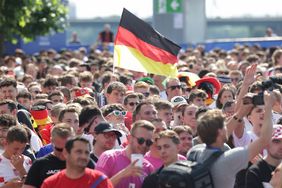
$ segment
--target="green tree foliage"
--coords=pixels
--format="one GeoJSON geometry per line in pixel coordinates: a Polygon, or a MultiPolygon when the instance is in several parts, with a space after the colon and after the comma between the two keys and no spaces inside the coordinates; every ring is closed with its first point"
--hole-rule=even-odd
{"type": "Polygon", "coordinates": [[[44,35],[50,33],[50,31],[63,31],[66,26],[66,19],[67,9],[62,0],[0,0],[0,55],[2,54],[4,41],[9,41],[13,43],[17,43],[16,36],[20,37],[26,42],[32,41],[36,36],[44,35]]]}

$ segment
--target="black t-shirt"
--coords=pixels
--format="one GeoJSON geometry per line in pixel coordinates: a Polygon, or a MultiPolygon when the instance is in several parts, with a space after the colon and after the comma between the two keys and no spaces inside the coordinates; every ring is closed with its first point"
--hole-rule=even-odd
{"type": "MultiPolygon", "coordinates": [[[[61,160],[52,154],[49,154],[45,156],[36,160],[31,167],[29,171],[26,179],[25,182],[26,185],[31,185],[39,188],[45,179],[50,176],[60,171],[61,170],[66,168],[66,162],[61,160]]],[[[95,168],[95,165],[91,158],[87,166],[88,168],[93,169],[95,168]]]]}
{"type": "Polygon", "coordinates": [[[27,177],[24,184],[34,186],[39,188],[45,179],[50,176],[60,171],[61,170],[66,168],[66,162],[61,160],[52,154],[50,154],[38,159],[34,162],[29,171],[27,177]]]}
{"type": "Polygon", "coordinates": [[[269,182],[271,178],[271,174],[275,169],[275,167],[270,165],[265,161],[264,160],[260,160],[257,164],[252,165],[247,171],[246,176],[246,188],[262,188],[264,187],[262,183],[263,182],[269,182]]]}

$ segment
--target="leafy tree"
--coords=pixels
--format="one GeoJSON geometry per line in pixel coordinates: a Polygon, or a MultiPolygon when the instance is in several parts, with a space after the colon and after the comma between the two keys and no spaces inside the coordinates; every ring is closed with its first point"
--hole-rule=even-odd
{"type": "Polygon", "coordinates": [[[4,47],[4,41],[9,41],[15,44],[17,41],[16,37],[22,38],[25,42],[29,42],[33,40],[36,36],[48,34],[51,31],[59,32],[57,31],[63,31],[66,26],[66,18],[67,10],[65,4],[64,5],[65,0],[0,0],[0,57],[3,53],[4,47]]]}

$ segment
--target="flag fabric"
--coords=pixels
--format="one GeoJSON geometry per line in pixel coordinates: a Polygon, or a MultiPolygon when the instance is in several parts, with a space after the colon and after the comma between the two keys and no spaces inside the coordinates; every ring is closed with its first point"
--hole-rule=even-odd
{"type": "Polygon", "coordinates": [[[150,25],[137,17],[124,8],[115,41],[114,52],[114,66],[134,71],[150,73],[172,77],[177,77],[177,68],[175,64],[177,61],[177,55],[180,49],[180,47],[176,44],[166,38],[153,29],[150,25]]]}

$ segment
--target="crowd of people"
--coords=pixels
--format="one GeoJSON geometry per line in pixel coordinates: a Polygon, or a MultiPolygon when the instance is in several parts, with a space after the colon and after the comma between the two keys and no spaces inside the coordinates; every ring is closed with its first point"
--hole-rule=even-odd
{"type": "Polygon", "coordinates": [[[230,52],[217,48],[207,53],[202,45],[179,52],[177,66],[179,73],[177,78],[173,78],[121,69],[113,66],[113,54],[106,50],[86,49],[56,51],[51,49],[41,51],[36,54],[30,55],[18,48],[13,55],[3,56],[0,61],[0,188],[20,187],[27,188],[69,187],[126,188],[155,188],[160,187],[159,175],[163,169],[177,161],[191,160],[201,163],[218,151],[223,152],[212,165],[210,171],[215,188],[282,188],[282,99],[281,95],[282,51],[279,47],[271,48],[263,48],[258,45],[250,46],[237,44],[230,52]]]}

